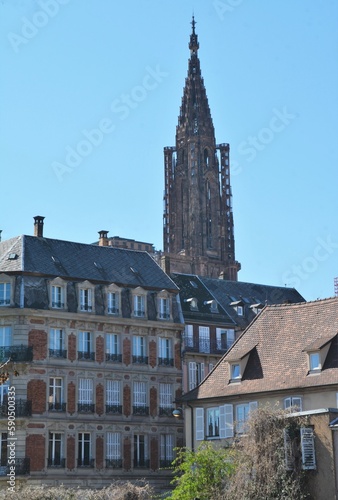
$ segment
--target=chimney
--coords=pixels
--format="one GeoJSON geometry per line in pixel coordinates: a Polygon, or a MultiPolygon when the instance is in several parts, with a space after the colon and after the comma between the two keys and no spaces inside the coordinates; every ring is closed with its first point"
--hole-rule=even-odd
{"type": "Polygon", "coordinates": [[[108,231],[102,230],[98,232],[99,234],[99,246],[108,246],[108,231]]]}
{"type": "Polygon", "coordinates": [[[45,217],[41,216],[35,216],[34,219],[34,236],[39,237],[43,237],[43,230],[44,222],[43,222],[45,217]]]}

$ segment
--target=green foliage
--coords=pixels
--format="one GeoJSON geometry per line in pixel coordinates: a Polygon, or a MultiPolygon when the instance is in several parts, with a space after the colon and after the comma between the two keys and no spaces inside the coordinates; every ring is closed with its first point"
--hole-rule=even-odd
{"type": "Polygon", "coordinates": [[[183,448],[177,450],[177,456],[173,463],[174,469],[174,479],[171,483],[177,485],[169,498],[173,500],[192,500],[196,498],[200,500],[213,500],[217,498],[225,488],[226,482],[233,471],[233,467],[231,459],[230,450],[222,448],[215,449],[210,442],[202,442],[196,452],[183,448]]]}

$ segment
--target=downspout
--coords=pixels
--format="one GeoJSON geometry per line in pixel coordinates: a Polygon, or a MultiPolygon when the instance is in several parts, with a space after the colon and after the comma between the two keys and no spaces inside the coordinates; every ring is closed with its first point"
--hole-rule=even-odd
{"type": "Polygon", "coordinates": [[[191,410],[191,448],[194,453],[194,423],[193,412],[193,408],[187,401],[187,405],[191,410]]]}

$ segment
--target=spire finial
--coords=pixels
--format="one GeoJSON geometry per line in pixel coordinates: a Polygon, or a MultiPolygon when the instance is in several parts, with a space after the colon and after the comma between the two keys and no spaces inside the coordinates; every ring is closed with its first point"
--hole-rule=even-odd
{"type": "Polygon", "coordinates": [[[191,53],[197,54],[197,51],[199,47],[198,41],[198,37],[196,33],[195,32],[195,28],[196,22],[193,14],[191,23],[192,25],[192,33],[190,36],[190,41],[189,46],[191,53]]]}
{"type": "Polygon", "coordinates": [[[195,27],[196,23],[194,17],[194,13],[192,16],[192,23],[191,21],[192,27],[192,34],[195,35],[195,27]]]}

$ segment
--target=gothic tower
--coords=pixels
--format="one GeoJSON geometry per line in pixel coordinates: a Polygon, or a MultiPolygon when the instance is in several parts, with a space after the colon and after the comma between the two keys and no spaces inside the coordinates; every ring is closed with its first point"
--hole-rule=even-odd
{"type": "Polygon", "coordinates": [[[164,266],[167,272],[191,273],[211,277],[221,277],[225,279],[236,280],[240,265],[235,259],[233,217],[231,201],[229,145],[224,143],[216,145],[214,128],[203,79],[201,75],[200,62],[198,55],[198,37],[195,31],[195,21],[193,16],[189,47],[190,57],[176,133],[176,146],[164,148],[165,174],[164,213],[164,233],[163,238],[164,266]]]}

